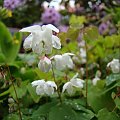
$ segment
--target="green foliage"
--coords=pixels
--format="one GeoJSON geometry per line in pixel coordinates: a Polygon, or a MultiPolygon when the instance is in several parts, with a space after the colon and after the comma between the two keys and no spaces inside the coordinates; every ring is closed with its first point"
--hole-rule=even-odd
{"type": "Polygon", "coordinates": [[[79,28],[84,26],[83,25],[85,22],[86,24],[86,20],[85,16],[78,16],[72,15],[70,18],[69,24],[73,27],[79,28]]]}
{"type": "MultiPolygon", "coordinates": [[[[22,82],[20,86],[15,86],[16,91],[17,95],[18,98],[22,98],[24,95],[25,97],[25,95],[27,91],[26,85],[28,84],[28,81],[23,81],[25,82],[22,82]]],[[[15,92],[13,87],[12,85],[9,89],[10,94],[15,100],[16,98],[15,92]]]]}
{"type": "Polygon", "coordinates": [[[19,120],[19,116],[15,114],[11,114],[9,115],[2,120],[19,120]]]}
{"type": "Polygon", "coordinates": [[[110,112],[105,108],[103,109],[101,109],[98,113],[98,120],[119,120],[119,119],[118,115],[114,112],[110,112]]]}
{"type": "Polygon", "coordinates": [[[21,34],[19,33],[17,33],[12,37],[9,31],[5,25],[1,22],[0,23],[0,37],[1,35],[0,40],[0,56],[2,60],[0,61],[3,62],[4,60],[4,64],[5,63],[9,64],[7,63],[12,63],[14,61],[18,54],[20,48],[21,42],[21,34]]]}
{"type": "Polygon", "coordinates": [[[55,119],[60,120],[76,120],[76,116],[74,111],[68,106],[64,105],[58,105],[60,106],[56,105],[58,106],[54,106],[51,110],[49,114],[49,120],[57,120],[55,119]]]}
{"type": "Polygon", "coordinates": [[[102,79],[100,82],[99,80],[99,84],[96,85],[98,86],[91,86],[91,84],[88,90],[88,104],[91,106],[95,113],[96,113],[101,109],[105,107],[106,107],[106,108],[111,110],[114,106],[114,103],[111,97],[111,92],[106,92],[108,93],[103,92],[105,91],[105,86],[104,86],[101,84],[100,83],[101,81],[102,83],[102,79]],[[109,107],[110,106],[112,107],[109,107]]]}
{"type": "Polygon", "coordinates": [[[32,87],[30,83],[27,85],[27,89],[31,97],[35,103],[38,103],[40,98],[41,97],[37,95],[34,88],[32,87]]]}
{"type": "Polygon", "coordinates": [[[107,86],[111,84],[116,81],[120,81],[120,74],[119,73],[117,74],[111,74],[108,76],[107,76],[106,80],[106,84],[107,86]]]}

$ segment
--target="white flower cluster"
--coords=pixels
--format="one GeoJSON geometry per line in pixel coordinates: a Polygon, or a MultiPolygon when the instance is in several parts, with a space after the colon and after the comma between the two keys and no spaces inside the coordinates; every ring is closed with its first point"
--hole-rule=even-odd
{"type": "MultiPolygon", "coordinates": [[[[57,48],[55,49],[60,49],[61,47],[60,39],[57,36],[53,35],[52,31],[55,31],[57,33],[60,31],[54,26],[50,24],[46,25],[44,25],[42,26],[36,25],[24,28],[19,31],[22,32],[29,32],[31,33],[25,40],[23,45],[24,49],[32,49],[33,52],[38,54],[39,55],[44,54],[48,54],[52,53],[52,47],[57,48]]],[[[71,56],[75,55],[71,53],[66,53],[62,55],[56,55],[50,58],[50,59],[45,56],[39,61],[38,66],[40,70],[41,68],[41,71],[46,72],[47,72],[51,69],[52,65],[54,65],[55,68],[59,70],[63,70],[67,68],[68,68],[72,69],[74,66],[73,62],[70,56],[71,56]],[[53,61],[53,64],[52,63],[53,61]]]]}
{"type": "MultiPolygon", "coordinates": [[[[55,90],[57,90],[57,86],[54,81],[47,81],[46,83],[44,79],[41,80],[38,80],[34,81],[31,83],[33,87],[36,87],[36,91],[37,95],[46,95],[50,96],[54,94],[55,90]]],[[[73,95],[75,92],[75,88],[79,88],[79,89],[83,88],[84,81],[78,78],[77,79],[78,74],[78,72],[70,81],[64,84],[62,92],[64,93],[66,90],[69,95],[73,95]]]]}
{"type": "Polygon", "coordinates": [[[108,66],[106,67],[110,67],[113,73],[120,73],[120,64],[119,59],[114,59],[106,65],[108,66]]]}
{"type": "MultiPolygon", "coordinates": [[[[42,70],[40,71],[47,72],[53,68],[51,67],[53,67],[58,70],[64,70],[68,68],[71,69],[74,67],[74,64],[72,60],[71,56],[75,55],[71,53],[65,53],[61,55],[56,55],[51,57],[50,59],[44,55],[52,53],[52,48],[60,49],[61,47],[60,39],[57,36],[53,35],[53,31],[57,33],[60,31],[54,26],[50,24],[47,25],[43,25],[43,26],[36,25],[24,28],[19,31],[22,32],[30,32],[30,34],[25,40],[23,46],[26,49],[32,49],[33,52],[38,54],[39,56],[43,55],[45,56],[42,56],[38,64],[38,68],[42,70]]],[[[44,79],[41,80],[37,80],[32,82],[32,86],[35,87],[36,87],[36,91],[37,95],[49,95],[49,96],[54,94],[55,90],[57,90],[57,85],[52,81],[47,81],[46,83],[44,79]]],[[[79,75],[77,73],[72,79],[63,86],[63,90],[61,91],[63,92],[67,91],[69,95],[73,95],[71,94],[75,93],[75,88],[83,88],[83,85],[84,81],[76,77],[79,75]]]]}

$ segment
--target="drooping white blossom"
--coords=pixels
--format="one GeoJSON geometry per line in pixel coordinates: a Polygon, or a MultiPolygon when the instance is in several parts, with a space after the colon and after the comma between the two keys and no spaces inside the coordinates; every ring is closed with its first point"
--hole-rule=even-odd
{"type": "Polygon", "coordinates": [[[35,86],[42,85],[42,87],[45,83],[44,79],[40,80],[33,81],[31,84],[32,84],[32,87],[37,87],[35,86]]]}
{"type": "Polygon", "coordinates": [[[65,53],[62,55],[63,63],[65,66],[66,67],[72,69],[74,66],[74,64],[71,58],[71,56],[75,55],[71,53],[65,53]]]}
{"type": "Polygon", "coordinates": [[[114,59],[106,65],[108,66],[106,67],[110,67],[113,73],[120,73],[120,64],[119,59],[114,59]]]}
{"type": "Polygon", "coordinates": [[[47,72],[51,69],[52,63],[51,65],[51,60],[49,58],[45,57],[44,57],[39,61],[38,66],[38,67],[41,71],[46,72],[47,72]]]}
{"type": "Polygon", "coordinates": [[[84,48],[80,48],[80,53],[81,61],[82,63],[86,63],[86,50],[84,48]]]}
{"type": "Polygon", "coordinates": [[[55,49],[60,49],[61,47],[60,39],[57,36],[53,35],[52,31],[54,31],[58,33],[59,31],[56,27],[50,24],[46,25],[44,25],[42,26],[36,25],[24,28],[19,31],[22,32],[28,32],[32,33],[25,39],[23,46],[26,49],[32,49],[33,52],[38,54],[41,55],[42,53],[49,54],[52,52],[52,47],[57,48],[55,49]]]}
{"type": "Polygon", "coordinates": [[[96,73],[95,78],[93,78],[92,82],[94,86],[95,86],[100,79],[101,75],[101,71],[100,73],[99,69],[96,73]]]}
{"type": "Polygon", "coordinates": [[[46,94],[49,95],[49,96],[54,94],[54,89],[58,90],[57,89],[57,84],[56,86],[55,82],[51,81],[47,81],[45,85],[44,84],[44,89],[46,94]]]}
{"type": "Polygon", "coordinates": [[[92,82],[94,86],[95,86],[100,79],[99,77],[94,77],[96,78],[93,78],[92,82]]]}
{"type": "Polygon", "coordinates": [[[71,58],[71,56],[75,55],[71,53],[67,53],[60,55],[56,55],[51,58],[52,61],[53,59],[53,64],[56,69],[59,70],[63,70],[67,68],[68,68],[72,69],[74,66],[74,64],[71,58]]]}
{"type": "Polygon", "coordinates": [[[70,95],[72,95],[76,92],[75,91],[73,84],[70,82],[68,82],[64,84],[62,91],[63,92],[68,91],[66,92],[70,95]]]}
{"type": "Polygon", "coordinates": [[[49,96],[54,94],[56,88],[57,91],[57,86],[54,81],[49,81],[45,82],[44,80],[37,80],[35,81],[34,81],[31,83],[33,87],[36,87],[36,94],[39,95],[48,95],[49,96]]]}
{"type": "Polygon", "coordinates": [[[75,92],[75,88],[79,88],[80,89],[84,87],[84,80],[83,80],[79,78],[77,78],[78,74],[78,73],[74,76],[73,77],[69,82],[68,82],[64,84],[62,92],[68,91],[66,92],[70,95],[73,95],[75,92]]]}

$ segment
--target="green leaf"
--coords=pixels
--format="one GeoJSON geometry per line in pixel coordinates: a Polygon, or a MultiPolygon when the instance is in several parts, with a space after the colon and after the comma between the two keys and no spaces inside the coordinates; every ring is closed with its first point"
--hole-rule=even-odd
{"type": "MultiPolygon", "coordinates": [[[[15,85],[15,87],[18,99],[19,98],[21,98],[26,94],[27,90],[26,86],[28,83],[28,81],[24,81],[24,83],[23,81],[19,87],[15,85]]],[[[16,95],[14,89],[14,87],[12,85],[9,89],[11,96],[15,99],[16,99],[16,95]]]]}
{"type": "Polygon", "coordinates": [[[5,59],[5,58],[4,54],[0,53],[0,63],[4,63],[5,59]]]}
{"type": "Polygon", "coordinates": [[[92,108],[95,112],[96,113],[101,109],[105,107],[111,110],[114,106],[114,103],[111,97],[111,91],[107,92],[105,92],[105,90],[104,86],[102,87],[100,83],[98,84],[97,85],[97,86],[92,86],[94,85],[90,86],[89,85],[88,92],[88,103],[92,108]],[[99,84],[101,86],[98,86],[99,84]],[[109,107],[110,106],[112,107],[109,107]]]}
{"type": "Polygon", "coordinates": [[[9,114],[8,116],[3,119],[4,120],[20,120],[20,117],[16,114],[9,114]]]}
{"type": "Polygon", "coordinates": [[[24,74],[21,74],[21,78],[24,80],[29,80],[31,82],[38,77],[35,70],[32,68],[31,70],[30,68],[26,70],[24,74]]]}
{"type": "Polygon", "coordinates": [[[39,78],[40,79],[50,80],[51,79],[53,75],[52,72],[45,73],[40,70],[40,69],[37,68],[33,70],[35,71],[35,72],[39,78]]]}
{"type": "Polygon", "coordinates": [[[40,98],[41,97],[37,95],[35,89],[35,87],[34,89],[30,83],[27,85],[27,89],[29,93],[31,96],[31,97],[35,103],[38,103],[40,98]]]}
{"type": "Polygon", "coordinates": [[[114,112],[110,112],[105,108],[103,109],[101,109],[98,113],[98,120],[119,120],[119,119],[118,115],[114,112]]]}
{"type": "Polygon", "coordinates": [[[77,119],[75,120],[88,120],[92,119],[95,115],[94,114],[91,110],[85,108],[86,105],[85,100],[86,99],[78,99],[72,100],[74,99],[70,100],[68,98],[65,103],[66,104],[72,107],[75,111],[77,115],[76,117],[77,119]]]}
{"type": "Polygon", "coordinates": [[[0,23],[0,54],[4,54],[1,56],[5,56],[3,57],[4,59],[2,60],[6,60],[3,62],[9,63],[13,62],[15,59],[19,51],[22,39],[21,38],[21,34],[20,33],[16,33],[13,37],[12,39],[12,36],[6,26],[1,22],[0,23]]]}
{"type": "Polygon", "coordinates": [[[107,76],[106,80],[106,84],[107,86],[111,84],[116,81],[119,81],[120,79],[120,74],[112,74],[108,76],[107,76]]]}
{"type": "Polygon", "coordinates": [[[78,37],[79,33],[79,30],[74,28],[69,28],[67,32],[67,37],[66,35],[67,38],[65,39],[70,39],[72,41],[76,41],[78,37]]]}
{"type": "Polygon", "coordinates": [[[33,120],[39,120],[39,117],[46,117],[49,113],[52,107],[54,107],[56,104],[56,102],[50,102],[52,103],[47,103],[43,105],[40,106],[32,115],[33,120]]]}
{"type": "Polygon", "coordinates": [[[94,26],[93,26],[86,28],[84,33],[84,37],[83,35],[85,41],[87,41],[89,43],[94,41],[98,39],[100,35],[99,36],[98,28],[94,26]]]}
{"type": "Polygon", "coordinates": [[[72,15],[70,18],[69,24],[73,27],[79,28],[83,26],[83,25],[86,21],[86,20],[85,16],[80,16],[72,15]]]}
{"type": "Polygon", "coordinates": [[[58,105],[52,108],[51,109],[50,113],[49,114],[49,120],[76,120],[76,114],[75,113],[72,109],[72,108],[67,105],[63,104],[59,105],[58,105]]]}
{"type": "Polygon", "coordinates": [[[120,110],[120,100],[118,96],[116,96],[118,95],[113,92],[112,95],[112,97],[115,103],[116,107],[120,110]]]}

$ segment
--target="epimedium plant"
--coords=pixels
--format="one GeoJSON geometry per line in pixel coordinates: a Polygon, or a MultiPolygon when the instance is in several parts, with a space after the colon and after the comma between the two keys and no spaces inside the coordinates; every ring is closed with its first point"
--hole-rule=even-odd
{"type": "Polygon", "coordinates": [[[71,21],[72,26],[67,33],[59,33],[59,30],[51,24],[41,26],[37,25],[21,29],[20,32],[28,32],[31,34],[24,40],[23,47],[29,51],[24,54],[19,54],[19,50],[21,43],[21,33],[16,33],[13,37],[9,32],[3,23],[1,23],[0,32],[1,35],[0,40],[0,56],[1,60],[0,71],[0,83],[1,87],[0,100],[0,106],[3,113],[0,117],[6,120],[17,120],[21,119],[30,120],[73,120],[111,120],[109,119],[119,120],[119,101],[120,103],[119,96],[120,68],[119,55],[120,51],[119,50],[120,47],[119,42],[119,34],[104,37],[99,34],[97,28],[93,26],[88,27],[79,29],[74,22],[71,21]],[[79,30],[82,35],[82,40],[78,43],[76,40],[78,36],[79,30]],[[59,49],[55,51],[53,48],[59,49]],[[3,112],[9,110],[9,112],[3,112]],[[3,104],[7,103],[7,105],[3,104]]]}

